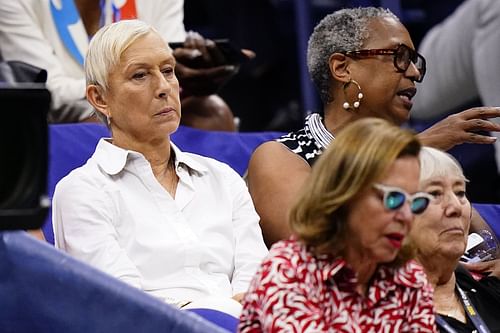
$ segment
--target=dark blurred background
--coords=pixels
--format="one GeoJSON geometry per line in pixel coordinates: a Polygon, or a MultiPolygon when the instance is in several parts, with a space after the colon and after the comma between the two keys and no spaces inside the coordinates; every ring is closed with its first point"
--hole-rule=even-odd
{"type": "Polygon", "coordinates": [[[236,46],[253,50],[258,55],[255,59],[241,67],[239,74],[226,85],[220,93],[241,121],[240,131],[260,131],[265,130],[288,131],[300,128],[305,113],[309,111],[320,111],[320,104],[318,96],[308,77],[305,65],[305,58],[307,38],[315,25],[327,14],[344,7],[375,5],[391,8],[402,20],[409,30],[417,46],[427,30],[450,14],[462,1],[443,0],[437,1],[409,0],[372,1],[368,0],[281,0],[185,0],[185,29],[197,31],[209,38],[229,38],[236,46]]]}

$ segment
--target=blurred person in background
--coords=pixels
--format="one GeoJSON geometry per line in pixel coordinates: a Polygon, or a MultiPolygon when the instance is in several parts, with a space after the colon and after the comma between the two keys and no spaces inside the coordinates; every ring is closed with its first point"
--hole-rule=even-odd
{"type": "Polygon", "coordinates": [[[182,85],[181,98],[186,116],[184,124],[206,129],[235,131],[236,127],[231,109],[216,93],[222,85],[238,72],[238,64],[228,64],[213,42],[205,39],[199,34],[185,31],[183,21],[183,0],[127,0],[123,1],[103,0],[22,0],[14,1],[0,0],[0,37],[1,51],[5,60],[19,60],[47,70],[48,74],[47,86],[52,95],[52,107],[48,118],[50,122],[67,122],[96,121],[95,111],[85,99],[85,79],[83,65],[90,38],[104,25],[121,20],[138,18],[154,26],[165,40],[172,42],[184,42],[184,47],[175,50],[174,55],[178,64],[175,71],[182,85]]]}

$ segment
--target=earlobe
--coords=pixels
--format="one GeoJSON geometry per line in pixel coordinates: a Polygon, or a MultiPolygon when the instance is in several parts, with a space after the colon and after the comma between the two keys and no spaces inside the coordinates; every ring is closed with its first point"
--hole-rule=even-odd
{"type": "Polygon", "coordinates": [[[336,81],[344,82],[348,82],[350,79],[350,71],[349,67],[350,63],[349,58],[343,54],[339,53],[333,53],[329,59],[329,67],[332,78],[336,81]]]}
{"type": "Polygon", "coordinates": [[[108,111],[106,99],[103,92],[101,87],[96,85],[91,84],[87,86],[86,91],[87,99],[90,104],[99,112],[103,114],[107,117],[109,117],[109,111],[108,111]]]}

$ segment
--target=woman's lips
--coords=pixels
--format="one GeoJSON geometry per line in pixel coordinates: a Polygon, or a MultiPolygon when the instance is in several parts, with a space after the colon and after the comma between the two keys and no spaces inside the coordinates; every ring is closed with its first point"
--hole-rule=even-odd
{"type": "Polygon", "coordinates": [[[442,233],[457,233],[462,235],[464,234],[464,230],[462,228],[458,227],[451,227],[453,228],[449,228],[443,231],[442,233]]]}
{"type": "Polygon", "coordinates": [[[391,244],[392,245],[397,249],[400,249],[402,245],[404,239],[404,235],[397,233],[392,233],[385,236],[387,237],[387,238],[391,244]]]}
{"type": "Polygon", "coordinates": [[[398,91],[397,95],[401,100],[402,101],[404,106],[409,110],[411,109],[413,104],[412,99],[415,95],[417,91],[415,87],[408,87],[408,88],[398,91]]]}
{"type": "Polygon", "coordinates": [[[175,109],[173,108],[168,107],[163,109],[159,112],[154,115],[157,116],[163,116],[168,114],[172,112],[175,112],[175,109]]]}
{"type": "Polygon", "coordinates": [[[413,103],[409,97],[405,95],[398,95],[398,96],[401,100],[405,108],[409,110],[412,108],[413,104],[413,103]]]}

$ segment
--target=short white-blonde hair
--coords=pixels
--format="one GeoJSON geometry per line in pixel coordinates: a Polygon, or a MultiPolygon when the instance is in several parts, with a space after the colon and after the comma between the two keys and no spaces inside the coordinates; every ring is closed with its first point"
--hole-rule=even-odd
{"type": "Polygon", "coordinates": [[[122,54],[131,44],[139,38],[151,32],[158,33],[156,29],[144,22],[139,20],[124,20],[102,27],[94,36],[89,45],[84,65],[87,85],[92,84],[100,86],[104,91],[108,89],[108,77],[111,72],[119,62],[122,54]]]}
{"type": "Polygon", "coordinates": [[[423,147],[419,154],[420,164],[420,183],[424,182],[432,178],[452,175],[461,178],[466,182],[468,182],[459,163],[452,155],[437,149],[429,147],[423,147]]]}

